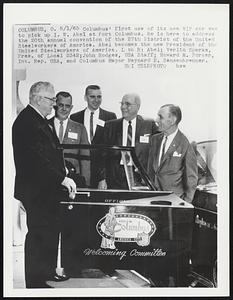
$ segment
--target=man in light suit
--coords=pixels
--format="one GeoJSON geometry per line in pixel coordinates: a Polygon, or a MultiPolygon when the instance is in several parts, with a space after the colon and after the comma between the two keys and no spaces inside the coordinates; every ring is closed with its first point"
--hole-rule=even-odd
{"type": "Polygon", "coordinates": [[[59,148],[59,142],[56,135],[49,126],[46,118],[51,112],[55,102],[54,95],[54,87],[48,82],[37,82],[30,87],[29,98],[30,102],[28,106],[22,110],[13,124],[12,135],[12,139],[16,171],[14,197],[23,203],[27,216],[27,226],[28,230],[25,241],[25,274],[26,288],[47,288],[51,287],[45,282],[49,280],[62,281],[67,279],[67,277],[57,275],[55,271],[57,260],[58,240],[60,228],[59,203],[66,196],[62,190],[62,186],[66,187],[69,193],[69,197],[73,199],[75,195],[76,185],[72,179],[67,177],[62,154],[59,148]]]}
{"type": "MultiPolygon", "coordinates": [[[[86,87],[84,98],[87,103],[87,107],[83,110],[73,114],[69,118],[74,121],[79,123],[84,124],[88,135],[88,139],[91,144],[103,144],[103,134],[105,122],[112,119],[116,119],[116,114],[112,112],[102,109],[100,106],[102,102],[102,93],[100,87],[97,85],[90,85],[86,87]]],[[[91,150],[91,186],[96,189],[98,185],[98,171],[97,173],[98,168],[100,152],[97,150],[91,150]]]]}
{"type": "MultiPolygon", "coordinates": [[[[105,144],[123,146],[130,146],[135,147],[135,150],[137,157],[144,168],[146,170],[149,151],[149,142],[152,135],[158,132],[156,124],[153,120],[144,120],[138,113],[141,102],[140,97],[136,94],[133,93],[124,95],[122,99],[121,106],[122,118],[106,122],[104,136],[105,144]],[[128,139],[128,131],[130,129],[131,135],[130,142],[128,139]]],[[[111,188],[122,189],[127,188],[126,180],[121,160],[121,156],[119,153],[118,157],[112,158],[108,161],[100,172],[102,177],[98,187],[102,189],[111,188]]]]}
{"type": "MultiPolygon", "coordinates": [[[[72,96],[67,92],[62,91],[56,94],[56,106],[54,106],[55,112],[55,116],[48,121],[53,126],[61,144],[89,144],[86,130],[83,124],[78,123],[71,120],[69,118],[70,113],[73,107],[72,102],[72,96]]],[[[90,154],[88,149],[64,149],[64,158],[68,167],[67,161],[71,163],[75,168],[76,174],[79,174],[84,177],[87,185],[91,184],[90,183],[90,158],[88,157],[90,154]],[[81,159],[78,159],[79,155],[81,159]]],[[[81,187],[83,184],[83,182],[78,183],[78,179],[76,175],[77,180],[76,184],[81,187]]],[[[81,180],[81,176],[79,179],[81,180]]]]}
{"type": "Polygon", "coordinates": [[[188,140],[182,132],[178,129],[178,125],[181,120],[182,116],[180,108],[172,104],[168,104],[162,106],[159,110],[156,121],[159,127],[161,133],[152,137],[150,147],[148,165],[147,171],[158,190],[172,191],[184,200],[191,203],[196,189],[198,177],[196,156],[194,151],[188,140]]]}

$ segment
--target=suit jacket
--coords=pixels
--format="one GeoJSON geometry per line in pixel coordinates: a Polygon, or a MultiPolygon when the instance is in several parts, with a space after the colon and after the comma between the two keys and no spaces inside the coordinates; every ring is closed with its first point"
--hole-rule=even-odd
{"type": "MultiPolygon", "coordinates": [[[[86,183],[88,186],[90,183],[90,160],[87,159],[90,155],[90,151],[87,149],[64,149],[64,152],[63,150],[65,160],[66,160],[72,163],[75,168],[77,174],[79,174],[85,177],[86,183]],[[81,156],[81,159],[75,158],[76,155],[81,156]],[[67,154],[72,154],[73,158],[68,156],[67,154]]],[[[89,144],[87,134],[85,127],[81,124],[68,119],[66,130],[63,139],[62,143],[65,144],[89,144]],[[69,133],[75,133],[77,134],[77,138],[72,138],[69,133]]],[[[49,125],[50,123],[53,127],[55,132],[54,119],[54,117],[49,120],[49,125]]]]}
{"type": "Polygon", "coordinates": [[[163,137],[163,133],[153,136],[150,145],[148,165],[148,174],[154,183],[158,190],[172,191],[180,197],[186,201],[191,203],[196,189],[198,176],[197,169],[197,161],[195,153],[193,149],[188,140],[182,132],[178,130],[178,131],[167,151],[163,157],[159,166],[158,164],[160,149],[163,137]]]}
{"type": "MultiPolygon", "coordinates": [[[[153,120],[145,120],[140,116],[138,115],[136,120],[135,143],[135,150],[137,157],[146,171],[149,151],[149,143],[150,139],[153,134],[158,133],[157,128],[153,120]],[[148,136],[148,143],[139,139],[146,135],[148,136]]],[[[117,157],[111,157],[108,162],[104,164],[104,169],[100,170],[100,174],[101,179],[106,178],[110,188],[116,188],[122,186],[122,188],[126,188],[124,183],[125,181],[124,171],[122,175],[118,165],[120,164],[121,157],[120,152],[117,152],[117,157]],[[120,182],[122,178],[123,175],[123,181],[120,182]]],[[[109,121],[105,124],[104,140],[106,145],[122,145],[123,122],[123,118],[109,121]]]]}
{"type": "MultiPolygon", "coordinates": [[[[103,144],[103,135],[104,127],[97,125],[96,129],[92,142],[92,144],[103,144]]],[[[105,121],[116,119],[116,114],[112,112],[100,108],[99,111],[99,119],[105,121]]],[[[83,110],[78,112],[71,115],[70,118],[72,120],[79,123],[84,124],[84,117],[85,109],[83,110]]]]}
{"type": "MultiPolygon", "coordinates": [[[[99,175],[99,170],[100,166],[99,165],[100,163],[99,158],[101,154],[101,151],[97,150],[91,150],[91,187],[96,188],[97,188],[99,180],[100,180],[99,175]]],[[[94,144],[104,144],[103,137],[104,131],[104,127],[97,125],[94,136],[91,143],[94,144]]],[[[105,122],[109,120],[116,119],[116,114],[112,112],[104,110],[105,109],[100,108],[99,111],[99,119],[103,120],[105,122]]],[[[78,112],[71,115],[70,118],[72,120],[79,123],[84,124],[84,115],[85,109],[83,110],[78,112]]]]}
{"type": "Polygon", "coordinates": [[[54,194],[61,187],[61,183],[65,177],[65,170],[62,151],[58,149],[59,145],[59,140],[48,124],[47,120],[43,119],[29,104],[18,116],[13,125],[12,132],[12,139],[15,165],[16,169],[15,186],[14,194],[15,198],[21,201],[25,205],[31,205],[35,201],[44,201],[42,209],[46,207],[46,202],[50,195],[54,194]]]}

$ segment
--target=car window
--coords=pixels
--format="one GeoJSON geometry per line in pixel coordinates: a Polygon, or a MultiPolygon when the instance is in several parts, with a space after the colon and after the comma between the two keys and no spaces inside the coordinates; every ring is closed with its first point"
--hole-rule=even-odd
{"type": "Polygon", "coordinates": [[[197,156],[198,170],[198,185],[210,185],[214,186],[217,185],[217,164],[216,160],[217,142],[216,140],[212,140],[210,141],[206,141],[198,143],[192,143],[194,147],[197,156]]]}

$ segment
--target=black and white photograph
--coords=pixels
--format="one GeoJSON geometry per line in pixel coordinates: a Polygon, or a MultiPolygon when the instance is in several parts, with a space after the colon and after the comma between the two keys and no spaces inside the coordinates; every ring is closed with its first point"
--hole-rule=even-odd
{"type": "Polygon", "coordinates": [[[4,297],[46,297],[169,296],[229,296],[229,130],[229,4],[122,4],[79,4],[5,3],[3,7],[4,61],[3,83],[4,161],[4,297]]]}

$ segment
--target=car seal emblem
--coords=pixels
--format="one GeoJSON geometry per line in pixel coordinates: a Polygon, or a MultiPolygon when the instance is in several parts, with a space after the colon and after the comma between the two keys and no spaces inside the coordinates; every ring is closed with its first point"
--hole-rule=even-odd
{"type": "Polygon", "coordinates": [[[98,221],[96,227],[98,234],[102,237],[101,244],[101,248],[116,249],[115,242],[136,242],[140,246],[148,246],[150,243],[150,239],[157,229],[155,223],[148,217],[144,215],[136,213],[129,213],[115,212],[115,207],[110,207],[108,213],[98,221]]]}

